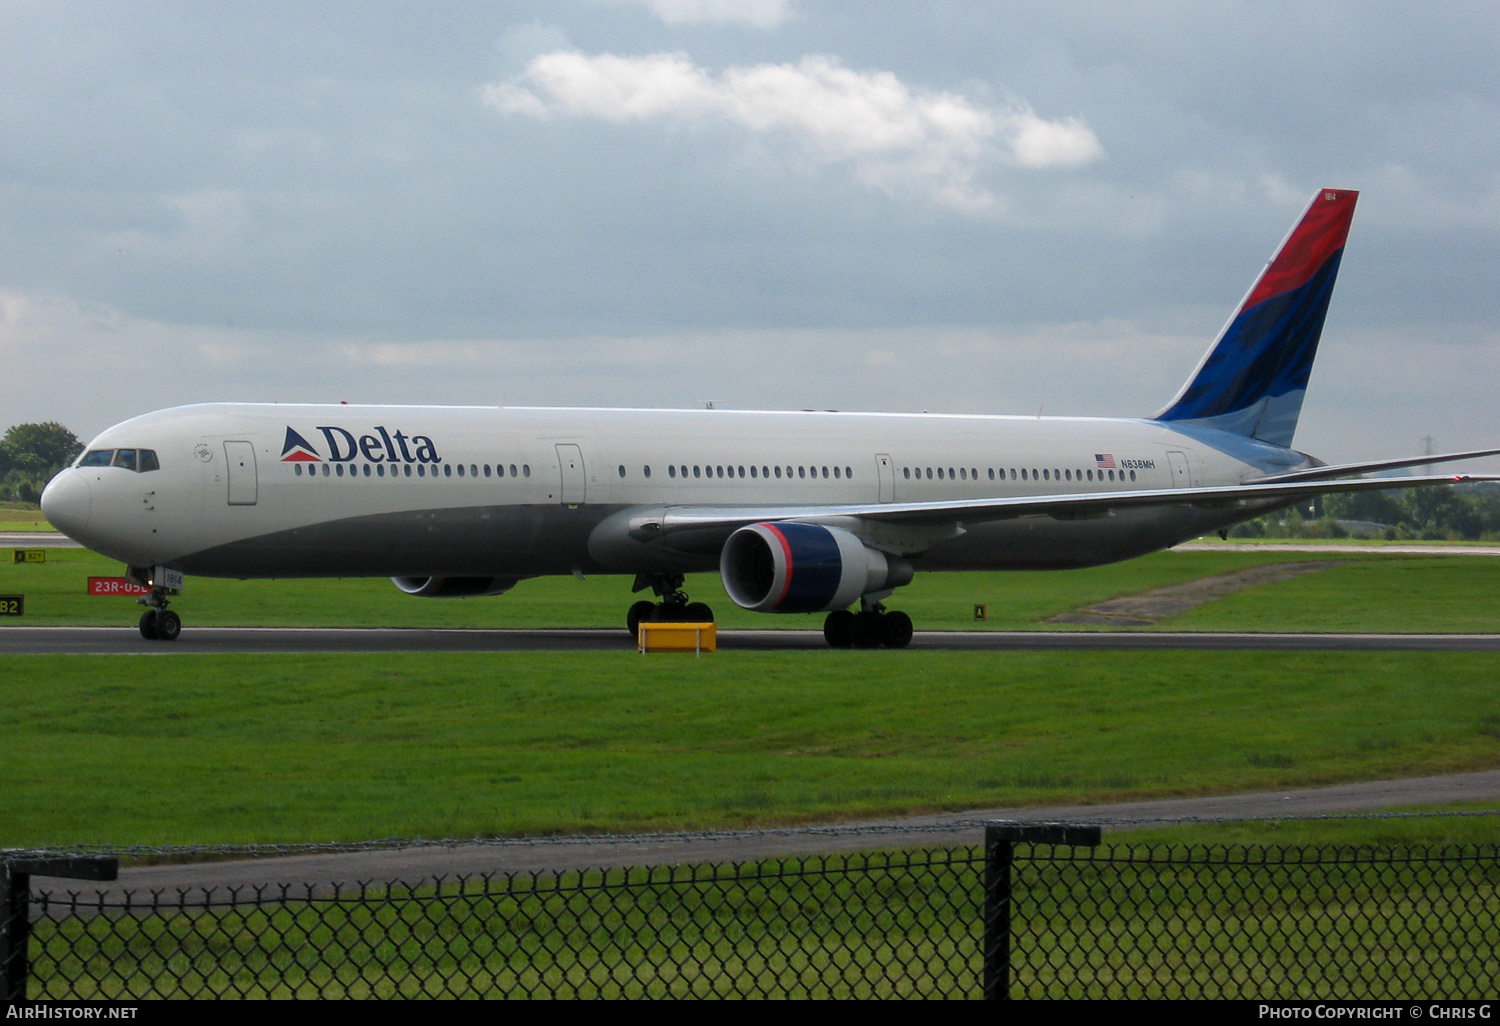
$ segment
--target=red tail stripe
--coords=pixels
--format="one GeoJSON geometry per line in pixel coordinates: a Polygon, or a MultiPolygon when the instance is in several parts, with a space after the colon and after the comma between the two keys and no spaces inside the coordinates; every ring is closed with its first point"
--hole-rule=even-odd
{"type": "Polygon", "coordinates": [[[1273,259],[1242,308],[1246,309],[1305,284],[1329,259],[1345,245],[1358,195],[1356,190],[1322,190],[1297,227],[1273,259]]]}

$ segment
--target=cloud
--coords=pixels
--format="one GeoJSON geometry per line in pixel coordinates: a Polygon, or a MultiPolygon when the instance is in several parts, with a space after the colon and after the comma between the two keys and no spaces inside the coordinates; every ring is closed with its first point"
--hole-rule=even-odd
{"type": "Polygon", "coordinates": [[[668,25],[721,22],[734,22],[762,29],[773,29],[790,17],[791,0],[636,0],[668,25]]]}
{"type": "Polygon", "coordinates": [[[1101,158],[1105,151],[1091,130],[1079,119],[1045,120],[1020,101],[1003,107],[983,107],[958,94],[910,88],[890,72],[859,72],[842,67],[834,57],[811,55],[792,63],[732,67],[716,75],[677,52],[633,57],[560,51],[536,56],[519,76],[482,87],[482,101],[504,114],[542,119],[557,117],[592,118],[614,123],[668,122],[683,125],[718,123],[761,137],[782,139],[817,163],[849,167],[862,183],[892,194],[908,189],[959,209],[980,210],[993,206],[993,196],[976,180],[986,164],[1001,163],[1032,169],[1079,166],[1101,158]]]}

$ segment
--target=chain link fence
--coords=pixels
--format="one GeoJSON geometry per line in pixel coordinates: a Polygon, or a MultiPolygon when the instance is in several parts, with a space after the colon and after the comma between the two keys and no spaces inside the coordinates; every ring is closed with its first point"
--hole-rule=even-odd
{"type": "Polygon", "coordinates": [[[488,874],[427,882],[138,892],[73,885],[32,888],[28,873],[111,878],[97,857],[9,859],[0,918],[0,952],[12,998],[120,1000],[209,997],[848,997],[1399,999],[1494,997],[1499,975],[1500,845],[1394,849],[1327,847],[1100,845],[1099,827],[995,823],[980,845],[585,872],[488,874]]]}

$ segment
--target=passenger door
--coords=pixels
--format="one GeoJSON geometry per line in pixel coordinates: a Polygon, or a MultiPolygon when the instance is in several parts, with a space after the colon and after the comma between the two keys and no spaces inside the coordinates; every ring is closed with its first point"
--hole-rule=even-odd
{"type": "Polygon", "coordinates": [[[228,480],[228,505],[256,505],[258,496],[258,480],[256,458],[253,444],[248,441],[225,441],[224,446],[228,480]]]}
{"type": "Polygon", "coordinates": [[[586,501],[586,482],[585,469],[580,447],[575,444],[558,444],[555,446],[560,472],[560,500],[563,505],[574,506],[582,504],[586,501]]]}

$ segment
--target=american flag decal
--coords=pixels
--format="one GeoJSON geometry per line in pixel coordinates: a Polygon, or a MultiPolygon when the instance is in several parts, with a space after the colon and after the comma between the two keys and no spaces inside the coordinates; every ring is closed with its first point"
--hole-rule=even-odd
{"type": "Polygon", "coordinates": [[[1099,469],[1109,470],[1116,469],[1116,463],[1113,454],[1096,454],[1095,455],[1096,462],[1099,469]]]}

